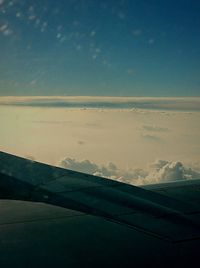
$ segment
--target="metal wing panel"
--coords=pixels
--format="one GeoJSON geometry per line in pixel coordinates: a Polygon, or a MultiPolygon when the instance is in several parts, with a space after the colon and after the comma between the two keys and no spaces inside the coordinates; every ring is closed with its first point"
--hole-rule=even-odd
{"type": "Polygon", "coordinates": [[[200,210],[199,204],[191,204],[183,200],[179,200],[174,197],[169,197],[159,193],[98,177],[53,167],[13,156],[4,153],[0,153],[0,170],[1,174],[0,181],[0,188],[8,194],[10,189],[10,196],[16,199],[20,199],[39,201],[60,206],[106,218],[108,220],[120,223],[149,234],[155,236],[175,242],[191,239],[195,239],[200,237],[200,224],[198,214],[200,210]]]}
{"type": "Polygon", "coordinates": [[[54,206],[52,206],[42,203],[37,202],[33,203],[33,202],[10,200],[0,200],[0,210],[1,214],[0,221],[0,226],[10,224],[14,224],[28,222],[33,222],[45,220],[60,219],[69,217],[84,216],[85,214],[77,211],[69,210],[68,209],[54,206]]]}
{"type": "MultiPolygon", "coordinates": [[[[2,200],[0,203],[0,209],[3,213],[0,220],[0,261],[1,267],[93,267],[138,267],[152,263],[158,267],[163,266],[163,261],[173,263],[180,249],[175,246],[164,241],[129,228],[120,224],[108,221],[102,218],[84,214],[77,215],[77,212],[45,204],[29,202],[2,200]]],[[[190,254],[193,252],[190,248],[190,254]]]]}
{"type": "Polygon", "coordinates": [[[64,176],[73,179],[73,178],[80,179],[85,182],[92,182],[96,183],[100,185],[114,185],[119,184],[118,182],[88,175],[83,173],[75,172],[70,170],[59,168],[29,160],[2,152],[0,152],[0,161],[1,159],[0,168],[0,172],[3,174],[16,177],[22,181],[30,184],[36,186],[48,183],[64,176]]]}
{"type": "Polygon", "coordinates": [[[175,182],[165,183],[162,184],[152,185],[143,186],[144,189],[150,190],[154,192],[159,193],[170,198],[176,198],[176,199],[181,201],[182,202],[186,202],[190,204],[190,206],[195,207],[200,207],[200,180],[190,179],[192,180],[187,180],[175,182]]]}

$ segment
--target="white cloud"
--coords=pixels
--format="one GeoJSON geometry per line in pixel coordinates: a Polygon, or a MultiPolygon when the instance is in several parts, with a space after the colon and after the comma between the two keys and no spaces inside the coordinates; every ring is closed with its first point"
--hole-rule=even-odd
{"type": "Polygon", "coordinates": [[[9,27],[7,26],[9,25],[5,24],[0,27],[0,31],[3,32],[9,27]]]}
{"type": "Polygon", "coordinates": [[[73,170],[90,174],[94,174],[95,172],[99,171],[99,166],[94,163],[90,162],[89,160],[77,161],[75,159],[69,158],[65,158],[65,159],[61,161],[60,166],[64,168],[72,169],[73,170]]]}
{"type": "Polygon", "coordinates": [[[157,183],[167,182],[180,180],[195,179],[200,179],[200,173],[197,171],[189,167],[185,167],[181,162],[177,162],[161,160],[158,160],[154,163],[149,165],[148,170],[131,168],[125,169],[121,169],[111,162],[106,165],[99,165],[94,163],[87,160],[77,161],[76,159],[68,158],[64,158],[59,164],[59,166],[68,169],[81,172],[116,180],[135,185],[139,185],[157,183]]]}
{"type": "Polygon", "coordinates": [[[186,167],[180,162],[172,162],[161,160],[159,160],[150,166],[150,171],[148,175],[145,179],[147,183],[155,183],[173,181],[191,179],[200,179],[200,173],[188,167],[186,167]]]}
{"type": "Polygon", "coordinates": [[[19,12],[17,12],[16,15],[17,18],[19,18],[23,15],[19,12]]]}
{"type": "Polygon", "coordinates": [[[90,34],[91,37],[94,37],[96,35],[96,31],[94,30],[92,30],[90,34]]]}
{"type": "Polygon", "coordinates": [[[8,36],[12,34],[13,32],[9,27],[7,24],[4,24],[0,26],[0,31],[3,35],[8,36]]]}

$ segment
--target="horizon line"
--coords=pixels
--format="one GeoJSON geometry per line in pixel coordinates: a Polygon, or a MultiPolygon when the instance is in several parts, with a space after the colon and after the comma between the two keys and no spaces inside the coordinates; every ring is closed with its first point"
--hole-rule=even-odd
{"type": "Polygon", "coordinates": [[[11,97],[16,98],[24,97],[37,98],[49,97],[49,98],[53,97],[62,98],[72,98],[70,97],[79,98],[159,98],[157,99],[166,98],[171,98],[169,99],[178,98],[200,98],[200,95],[188,96],[179,96],[181,95],[175,96],[140,96],[134,95],[136,96],[130,95],[123,96],[113,95],[0,95],[0,98],[7,98],[11,97]]]}

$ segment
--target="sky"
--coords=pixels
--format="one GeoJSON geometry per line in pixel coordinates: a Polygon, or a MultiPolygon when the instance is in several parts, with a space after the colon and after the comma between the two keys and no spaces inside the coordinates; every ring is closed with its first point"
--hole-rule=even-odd
{"type": "Polygon", "coordinates": [[[84,96],[199,96],[200,72],[200,2],[196,0],[161,1],[157,0],[69,0],[42,0],[0,0],[0,95],[27,96],[37,95],[84,96]]]}

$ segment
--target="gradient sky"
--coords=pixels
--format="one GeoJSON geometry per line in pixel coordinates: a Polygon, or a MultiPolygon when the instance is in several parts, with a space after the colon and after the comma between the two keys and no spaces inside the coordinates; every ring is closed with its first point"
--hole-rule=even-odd
{"type": "Polygon", "coordinates": [[[0,0],[0,95],[101,95],[134,96],[200,96],[200,1],[194,0],[170,0],[166,1],[152,0],[59,0],[11,0],[0,0]]]}

